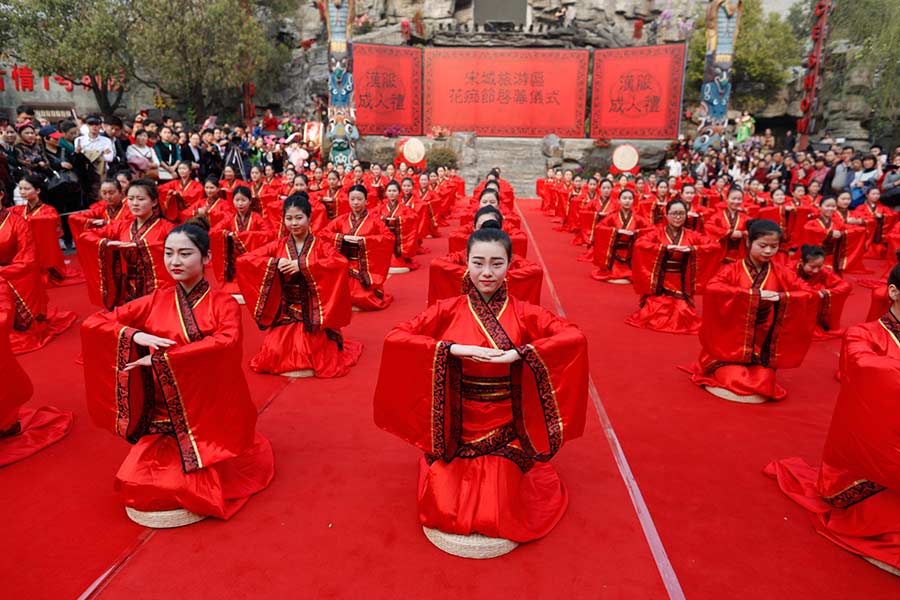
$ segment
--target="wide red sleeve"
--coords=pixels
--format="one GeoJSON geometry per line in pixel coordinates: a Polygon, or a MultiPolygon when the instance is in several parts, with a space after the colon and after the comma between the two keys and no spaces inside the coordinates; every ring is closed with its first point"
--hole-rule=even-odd
{"type": "Polygon", "coordinates": [[[300,270],[310,287],[315,289],[309,296],[316,305],[311,307],[314,323],[326,329],[339,329],[349,324],[352,316],[352,305],[349,284],[348,261],[331,246],[318,240],[305,259],[300,258],[300,270]]]}
{"type": "Polygon", "coordinates": [[[845,470],[852,474],[854,480],[863,478],[893,490],[900,490],[900,413],[897,409],[897,399],[900,395],[900,354],[895,347],[892,353],[890,346],[897,343],[889,333],[878,330],[884,326],[876,322],[849,328],[844,337],[841,354],[841,387],[823,453],[823,462],[835,468],[845,470]]]}
{"type": "Polygon", "coordinates": [[[19,363],[12,351],[9,340],[9,336],[13,326],[14,304],[11,297],[11,293],[6,281],[0,278],[0,373],[2,373],[2,385],[0,385],[0,434],[12,428],[18,420],[19,407],[32,398],[33,388],[31,380],[19,363]]]}
{"type": "Polygon", "coordinates": [[[820,306],[820,313],[828,330],[839,330],[842,313],[847,300],[852,291],[852,285],[848,282],[837,275],[833,271],[825,270],[825,287],[822,291],[823,295],[820,306]]]}
{"type": "Polygon", "coordinates": [[[271,326],[280,314],[282,298],[281,278],[277,266],[280,254],[280,249],[287,242],[282,237],[237,258],[236,265],[238,286],[245,300],[246,304],[258,326],[263,329],[271,326]]]}
{"type": "Polygon", "coordinates": [[[632,257],[632,282],[634,290],[641,295],[655,295],[662,275],[663,263],[668,244],[661,242],[657,229],[652,229],[645,235],[639,236],[635,242],[632,257]]]}
{"type": "Polygon", "coordinates": [[[543,270],[539,264],[531,262],[518,255],[514,254],[507,275],[507,281],[510,295],[531,304],[540,305],[541,291],[543,280],[543,270]]]}
{"type": "Polygon", "coordinates": [[[370,285],[383,285],[387,278],[389,272],[395,241],[394,235],[390,232],[381,220],[374,216],[370,215],[371,223],[358,243],[358,265],[363,283],[366,288],[370,285]]]}
{"type": "Polygon", "coordinates": [[[52,268],[61,269],[64,265],[64,258],[58,241],[61,235],[61,228],[60,219],[55,209],[48,205],[44,205],[37,214],[30,217],[27,221],[34,237],[38,263],[43,271],[52,268]]]}
{"type": "Polygon", "coordinates": [[[464,252],[454,252],[446,256],[433,258],[429,266],[428,298],[427,303],[429,307],[442,299],[455,297],[464,293],[464,281],[467,276],[467,270],[464,252]]]}

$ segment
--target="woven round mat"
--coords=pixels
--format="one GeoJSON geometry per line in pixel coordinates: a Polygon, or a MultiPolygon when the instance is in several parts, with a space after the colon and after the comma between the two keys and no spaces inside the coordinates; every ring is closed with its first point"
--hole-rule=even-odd
{"type": "Polygon", "coordinates": [[[610,284],[626,285],[631,284],[631,281],[627,279],[610,279],[605,281],[610,284]]]}
{"type": "Polygon", "coordinates": [[[315,373],[314,369],[300,369],[302,370],[297,370],[280,373],[281,376],[293,378],[305,378],[314,377],[315,373]]]}
{"type": "Polygon", "coordinates": [[[241,294],[232,294],[233,298],[237,301],[239,305],[245,305],[246,303],[243,295],[241,294]]]}
{"type": "Polygon", "coordinates": [[[862,558],[873,565],[893,575],[900,577],[900,569],[889,565],[881,561],[868,557],[863,556],[862,558]]]}
{"type": "Polygon", "coordinates": [[[757,394],[747,395],[738,395],[724,388],[711,386],[703,386],[710,393],[722,399],[738,403],[753,404],[763,404],[769,400],[765,397],[757,394]]]}
{"type": "Polygon", "coordinates": [[[410,268],[406,267],[390,267],[389,270],[389,274],[402,274],[410,272],[410,268]]]}
{"type": "Polygon", "coordinates": [[[127,516],[133,521],[146,527],[161,529],[182,527],[188,525],[201,521],[208,517],[196,514],[185,509],[178,509],[167,511],[142,511],[129,507],[125,507],[127,516]]]}
{"type": "Polygon", "coordinates": [[[517,547],[518,543],[500,538],[493,538],[475,533],[468,535],[451,534],[434,529],[423,527],[423,532],[430,542],[438,548],[449,554],[465,558],[478,559],[490,559],[509,553],[517,547]]]}

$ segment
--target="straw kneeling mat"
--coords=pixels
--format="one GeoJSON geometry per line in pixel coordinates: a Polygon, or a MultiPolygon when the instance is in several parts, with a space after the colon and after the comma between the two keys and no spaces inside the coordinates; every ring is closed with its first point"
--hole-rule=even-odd
{"type": "Polygon", "coordinates": [[[166,528],[176,528],[192,524],[203,520],[208,517],[194,513],[182,508],[168,511],[142,511],[126,506],[125,509],[128,516],[131,520],[146,527],[163,529],[166,528]]]}
{"type": "Polygon", "coordinates": [[[518,546],[517,542],[500,538],[492,538],[476,533],[469,535],[463,535],[447,533],[439,530],[423,527],[423,532],[430,542],[438,548],[449,554],[465,558],[480,559],[494,558],[509,553],[518,546]]]}
{"type": "Polygon", "coordinates": [[[747,395],[738,395],[724,388],[711,386],[704,386],[704,389],[713,395],[726,400],[739,403],[754,404],[760,404],[765,403],[769,400],[763,396],[757,394],[747,395]]]}

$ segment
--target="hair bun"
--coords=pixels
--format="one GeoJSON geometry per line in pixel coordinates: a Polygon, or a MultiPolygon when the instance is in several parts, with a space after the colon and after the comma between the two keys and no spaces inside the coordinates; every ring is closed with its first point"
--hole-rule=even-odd
{"type": "Polygon", "coordinates": [[[183,223],[186,225],[193,225],[202,229],[206,232],[210,232],[210,224],[209,220],[206,216],[202,216],[198,215],[188,219],[183,223]]]}

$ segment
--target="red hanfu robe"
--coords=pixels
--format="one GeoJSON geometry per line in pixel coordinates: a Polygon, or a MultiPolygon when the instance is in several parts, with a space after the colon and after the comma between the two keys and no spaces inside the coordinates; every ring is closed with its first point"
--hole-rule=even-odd
{"type": "Polygon", "coordinates": [[[137,221],[114,221],[101,228],[91,228],[85,231],[79,240],[79,259],[86,277],[89,299],[96,305],[110,310],[127,302],[150,293],[172,281],[164,265],[164,245],[166,237],[174,225],[154,214],[139,227],[137,221]],[[137,246],[133,248],[109,247],[109,241],[134,242],[137,246]]]}
{"type": "Polygon", "coordinates": [[[697,363],[692,370],[692,381],[698,385],[724,388],[739,396],[758,395],[775,400],[785,399],[787,391],[775,382],[775,369],[792,368],[800,365],[808,350],[815,330],[819,298],[793,270],[776,263],[767,264],[757,271],[746,258],[742,261],[724,265],[708,284],[705,291],[703,320],[700,332],[701,352],[697,363]],[[781,300],[777,303],[761,300],[763,290],[781,292],[781,300]]]}
{"type": "Polygon", "coordinates": [[[391,267],[415,269],[419,266],[415,259],[419,245],[418,230],[419,219],[415,211],[398,201],[392,206],[386,202],[381,205],[374,214],[383,220],[387,228],[394,236],[394,248],[391,263],[391,267]]]}
{"type": "MultiPolygon", "coordinates": [[[[598,199],[597,203],[593,210],[581,211],[580,216],[580,231],[573,240],[573,244],[583,244],[587,245],[587,250],[576,259],[581,262],[592,262],[594,254],[593,247],[595,240],[596,229],[602,220],[615,213],[619,210],[618,202],[610,196],[604,200],[602,197],[598,199]]],[[[641,223],[649,223],[648,219],[641,217],[641,223]]]]}
{"type": "Polygon", "coordinates": [[[5,280],[4,286],[11,292],[15,307],[9,339],[12,350],[15,354],[21,354],[39,349],[48,343],[55,336],[65,331],[76,319],[75,313],[48,308],[48,300],[37,259],[34,239],[30,228],[22,218],[5,208],[0,208],[0,279],[5,280]]]}
{"type": "Polygon", "coordinates": [[[73,419],[71,413],[47,406],[35,409],[22,407],[32,398],[33,392],[32,382],[15,357],[10,344],[9,335],[12,331],[15,316],[16,304],[5,281],[0,276],[0,373],[2,377],[0,388],[0,467],[4,466],[25,458],[60,440],[68,433],[73,419]]]}
{"type": "Polygon", "coordinates": [[[238,284],[253,318],[261,329],[269,329],[262,348],[250,361],[250,368],[257,372],[278,373],[313,369],[317,378],[344,377],[357,362],[362,351],[362,343],[343,339],[339,329],[349,324],[352,313],[347,260],[329,244],[316,238],[310,233],[299,251],[292,237],[281,238],[240,257],[237,262],[238,284]],[[276,266],[280,258],[299,261],[300,272],[290,276],[282,274],[276,266]]]}
{"type": "Polygon", "coordinates": [[[723,262],[728,263],[740,261],[746,256],[747,249],[746,240],[747,225],[749,218],[745,212],[737,211],[733,213],[726,207],[721,207],[710,215],[705,224],[705,232],[709,237],[718,241],[725,252],[723,262]],[[744,232],[745,236],[733,239],[732,235],[735,231],[744,232]]]}
{"type": "Polygon", "coordinates": [[[45,283],[54,286],[63,286],[72,285],[84,282],[84,277],[77,267],[66,260],[58,243],[62,233],[60,219],[56,209],[49,205],[40,203],[31,210],[27,205],[12,206],[9,210],[23,218],[27,223],[33,234],[38,263],[42,272],[45,283]]]}
{"type": "Polygon", "coordinates": [[[223,194],[224,198],[227,202],[228,205],[232,206],[234,189],[239,186],[244,186],[249,187],[249,183],[236,178],[229,181],[230,180],[223,179],[219,181],[219,187],[223,194]]]}
{"type": "Polygon", "coordinates": [[[811,207],[802,206],[787,210],[786,205],[770,206],[759,209],[758,218],[771,220],[779,224],[783,232],[782,245],[785,250],[802,245],[804,227],[812,217],[813,211],[811,207]]]}
{"type": "Polygon", "coordinates": [[[91,205],[87,210],[69,216],[69,226],[72,232],[72,237],[77,242],[83,232],[87,229],[92,227],[90,223],[95,220],[103,220],[109,222],[121,220],[124,221],[130,221],[135,218],[123,200],[118,208],[109,207],[105,201],[101,200],[91,205]]]}
{"type": "Polygon", "coordinates": [[[436,192],[427,186],[424,190],[420,189],[415,190],[415,194],[422,207],[419,235],[420,239],[433,238],[441,237],[440,230],[440,200],[436,192]]]}
{"type": "Polygon", "coordinates": [[[794,268],[799,277],[811,288],[820,294],[820,300],[813,340],[819,341],[841,337],[844,333],[840,326],[842,312],[847,299],[852,291],[852,285],[837,275],[830,269],[824,268],[814,275],[808,275],[803,271],[802,263],[798,262],[794,268]]]}
{"type": "MultiPolygon", "coordinates": [[[[470,220],[468,224],[462,225],[449,233],[448,238],[448,253],[461,252],[465,252],[467,248],[467,242],[474,230],[473,224],[470,220]]],[[[526,234],[522,231],[508,226],[504,219],[503,229],[509,236],[512,242],[512,249],[514,254],[527,258],[528,246],[528,239],[526,234]]]]}
{"type": "MultiPolygon", "coordinates": [[[[319,201],[324,207],[326,212],[326,223],[331,221],[339,216],[350,212],[349,199],[349,195],[347,189],[340,188],[332,189],[326,187],[315,194],[315,199],[319,201]]],[[[372,201],[367,197],[367,205],[372,201]]]]}
{"type": "Polygon", "coordinates": [[[764,471],[775,479],[783,492],[811,513],[817,532],[847,551],[877,560],[895,568],[900,568],[900,415],[895,402],[900,395],[900,324],[890,312],[880,319],[848,328],[843,341],[840,363],[841,387],[824,448],[821,467],[817,470],[800,458],[789,458],[770,463],[764,471]]]}
{"type": "Polygon", "coordinates": [[[648,228],[649,224],[647,220],[631,211],[620,210],[603,218],[596,226],[593,233],[592,256],[593,262],[596,267],[592,273],[592,277],[599,281],[606,281],[619,279],[630,280],[632,276],[632,257],[634,244],[639,235],[638,231],[648,228]],[[619,230],[635,231],[635,235],[621,234],[619,230]]]}
{"type": "MultiPolygon", "coordinates": [[[[472,286],[471,280],[468,274],[466,251],[450,253],[444,257],[437,257],[432,260],[429,271],[428,300],[429,306],[440,300],[466,294],[472,286]]],[[[543,271],[540,266],[513,253],[506,276],[506,282],[511,296],[535,305],[540,305],[543,271]]]]}
{"type": "Polygon", "coordinates": [[[536,181],[536,191],[537,195],[541,200],[541,212],[547,212],[553,210],[554,206],[555,198],[552,192],[555,181],[553,178],[542,178],[537,180],[536,181]]]}
{"type": "Polygon", "coordinates": [[[564,229],[574,234],[573,238],[570,242],[574,245],[586,245],[591,235],[591,226],[593,223],[593,217],[597,212],[600,201],[600,195],[597,191],[594,196],[590,196],[585,187],[579,195],[572,199],[566,219],[563,225],[564,229]]]}
{"type": "Polygon", "coordinates": [[[367,198],[371,200],[374,203],[379,203],[383,201],[385,197],[385,189],[390,180],[383,174],[377,178],[370,172],[363,175],[363,184],[367,191],[367,198]]]}
{"type": "Polygon", "coordinates": [[[386,336],[374,403],[376,425],[422,450],[426,456],[420,460],[418,499],[419,522],[426,527],[461,535],[474,533],[521,542],[537,539],[548,534],[564,514],[568,503],[567,490],[549,462],[563,444],[583,434],[587,395],[588,363],[586,338],[574,324],[564,321],[543,308],[508,297],[504,285],[486,303],[474,288],[466,295],[439,301],[411,320],[397,326],[386,336]],[[451,343],[518,350],[522,359],[510,365],[481,363],[454,358],[450,353],[451,343]]]}
{"type": "Polygon", "coordinates": [[[808,221],[803,228],[802,243],[820,246],[826,253],[826,263],[839,275],[847,271],[866,271],[861,261],[864,253],[865,236],[864,231],[861,227],[845,226],[842,221],[837,215],[828,221],[821,216],[808,221]],[[835,238],[832,231],[840,231],[842,236],[835,238]]]}
{"type": "Polygon", "coordinates": [[[239,256],[256,249],[274,240],[275,235],[265,218],[257,212],[249,211],[244,219],[236,213],[230,220],[221,222],[214,228],[210,232],[212,263],[215,276],[223,291],[230,294],[238,294],[236,262],[239,256]]]}
{"type": "Polygon", "coordinates": [[[186,183],[180,179],[176,179],[159,186],[158,193],[161,216],[173,222],[180,222],[186,208],[197,204],[205,198],[204,185],[194,179],[188,179],[186,183]]]}
{"type": "MultiPolygon", "coordinates": [[[[564,181],[555,186],[554,190],[553,190],[555,198],[555,206],[554,221],[563,222],[565,218],[568,205],[568,199],[574,184],[570,182],[567,185],[564,181]]],[[[475,195],[476,199],[479,196],[475,195]]]]}
{"type": "Polygon", "coordinates": [[[637,210],[639,215],[650,221],[654,226],[665,222],[666,218],[666,203],[669,199],[659,199],[657,195],[649,195],[641,198],[637,210]]]}
{"type": "Polygon", "coordinates": [[[896,212],[885,209],[879,205],[871,206],[867,203],[863,203],[853,211],[853,216],[864,219],[866,223],[865,227],[866,237],[865,248],[866,246],[865,257],[879,259],[885,258],[887,254],[887,244],[884,236],[892,230],[898,216],[896,212]]]}
{"type": "Polygon", "coordinates": [[[134,445],[116,474],[115,488],[122,494],[125,505],[143,511],[162,511],[184,508],[195,513],[227,520],[247,502],[251,495],[267,487],[275,472],[270,443],[255,430],[257,412],[242,370],[242,337],[240,307],[229,294],[213,290],[204,279],[188,293],[178,284],[171,285],[112,310],[93,315],[81,326],[88,409],[94,422],[134,445]],[[176,341],[175,346],[155,352],[134,343],[134,337],[140,331],[176,341]],[[152,366],[123,371],[126,364],[150,353],[152,366]]]}
{"type": "Polygon", "coordinates": [[[394,298],[383,290],[389,272],[394,246],[394,237],[381,219],[365,211],[357,218],[351,213],[338,217],[317,233],[319,237],[329,243],[348,260],[350,294],[353,306],[361,310],[380,310],[388,307],[394,298]],[[343,240],[345,235],[360,236],[364,238],[358,242],[351,242],[343,240]]]}
{"type": "Polygon", "coordinates": [[[721,261],[721,247],[698,232],[683,229],[676,235],[667,225],[659,225],[642,233],[636,241],[632,253],[632,281],[634,289],[641,297],[639,310],[626,319],[627,324],[637,327],[670,333],[695,334],[700,328],[700,320],[695,310],[693,297],[715,271],[721,261]],[[684,245],[693,247],[689,253],[668,250],[667,245],[684,245]]]}
{"type": "Polygon", "coordinates": [[[206,209],[206,215],[211,227],[214,227],[223,221],[227,221],[234,217],[235,210],[232,201],[224,197],[222,193],[218,193],[218,195],[213,199],[205,197],[191,205],[182,212],[181,219],[183,221],[199,215],[199,210],[202,208],[206,209]]]}

